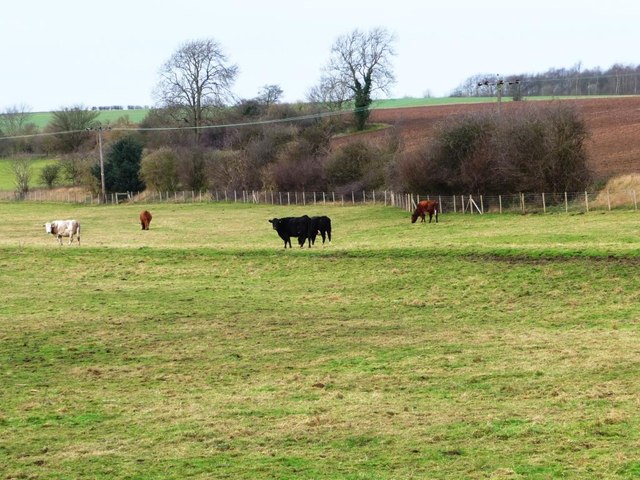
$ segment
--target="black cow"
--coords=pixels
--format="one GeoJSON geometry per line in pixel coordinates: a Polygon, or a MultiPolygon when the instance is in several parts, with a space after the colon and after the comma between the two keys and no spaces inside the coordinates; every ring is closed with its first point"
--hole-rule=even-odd
{"type": "Polygon", "coordinates": [[[314,217],[311,217],[311,243],[315,245],[315,240],[318,233],[322,236],[323,245],[325,242],[325,238],[328,238],[329,242],[331,242],[331,221],[329,217],[325,216],[318,216],[314,217]]]}
{"type": "Polygon", "coordinates": [[[292,247],[290,237],[297,237],[301,248],[308,238],[309,244],[309,249],[311,246],[311,219],[306,215],[299,217],[272,218],[268,221],[273,224],[273,228],[284,241],[284,248],[287,248],[287,243],[291,249],[292,247]]]}

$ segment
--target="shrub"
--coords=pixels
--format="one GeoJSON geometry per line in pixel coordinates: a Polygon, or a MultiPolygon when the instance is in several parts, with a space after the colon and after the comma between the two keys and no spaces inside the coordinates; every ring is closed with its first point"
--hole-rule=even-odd
{"type": "Polygon", "coordinates": [[[96,159],[84,153],[75,153],[63,156],[59,162],[61,173],[63,179],[75,186],[80,185],[91,185],[92,183],[91,176],[92,178],[91,168],[96,159]]]}
{"type": "Polygon", "coordinates": [[[353,190],[372,189],[382,186],[385,181],[385,175],[396,152],[396,140],[380,145],[374,145],[359,141],[347,145],[328,157],[326,168],[327,180],[330,186],[340,192],[345,192],[353,190]]]}
{"type": "Polygon", "coordinates": [[[183,149],[179,152],[178,165],[178,173],[181,185],[187,189],[195,191],[203,191],[208,188],[209,182],[207,172],[207,165],[209,157],[205,150],[196,148],[197,149],[183,149]]]}
{"type": "Polygon", "coordinates": [[[247,163],[246,159],[239,151],[225,150],[213,151],[212,160],[207,166],[207,174],[210,181],[210,188],[220,190],[240,190],[247,189],[247,163]]]}
{"type": "Polygon", "coordinates": [[[530,106],[518,108],[498,116],[494,113],[483,113],[454,119],[441,126],[433,143],[427,144],[415,154],[402,156],[396,171],[399,183],[417,193],[439,192],[444,193],[475,192],[487,194],[533,191],[557,192],[583,190],[592,179],[588,169],[585,143],[587,136],[585,124],[574,109],[563,104],[553,104],[547,107],[530,106]]]}
{"type": "Polygon", "coordinates": [[[47,165],[41,170],[40,175],[40,183],[46,186],[47,188],[52,189],[59,178],[61,167],[58,163],[54,164],[47,165]]]}
{"type": "Polygon", "coordinates": [[[365,170],[366,166],[370,163],[372,154],[370,149],[362,140],[345,146],[329,157],[326,169],[327,178],[331,185],[335,187],[346,185],[361,179],[365,170]]]}
{"type": "MultiPolygon", "coordinates": [[[[136,192],[144,190],[145,184],[139,177],[140,168],[143,146],[141,142],[132,137],[125,137],[112,144],[106,155],[106,159],[104,163],[105,185],[107,191],[112,192],[136,192]]],[[[95,165],[92,169],[93,174],[99,181],[101,177],[100,166],[95,165]]]]}
{"type": "Polygon", "coordinates": [[[300,140],[289,142],[280,152],[276,161],[263,170],[263,186],[285,191],[321,191],[326,189],[326,182],[322,160],[314,155],[314,145],[300,138],[300,140]]]}
{"type": "Polygon", "coordinates": [[[175,152],[169,148],[162,148],[143,157],[141,163],[140,176],[145,183],[147,187],[156,191],[167,192],[173,192],[177,190],[178,186],[178,181],[177,160],[175,152]]]}

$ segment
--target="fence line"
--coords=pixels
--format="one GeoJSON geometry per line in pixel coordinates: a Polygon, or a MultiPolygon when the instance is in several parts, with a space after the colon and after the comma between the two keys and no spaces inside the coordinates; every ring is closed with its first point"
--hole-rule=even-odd
{"type": "MultiPolygon", "coordinates": [[[[344,206],[357,205],[384,205],[412,211],[421,199],[439,200],[441,213],[481,214],[490,213],[550,213],[589,212],[595,210],[630,209],[638,211],[637,194],[635,190],[610,191],[606,190],[596,192],[524,193],[497,195],[462,194],[458,195],[419,195],[389,190],[377,191],[351,191],[346,193],[330,192],[286,192],[266,190],[212,190],[208,191],[185,191],[163,192],[155,191],[110,193],[107,198],[108,204],[133,203],[147,204],[158,203],[190,203],[221,202],[284,205],[324,205],[328,204],[344,206]]],[[[22,195],[9,191],[0,191],[0,201],[64,202],[69,203],[100,204],[100,196],[78,190],[32,190],[22,195]]]]}

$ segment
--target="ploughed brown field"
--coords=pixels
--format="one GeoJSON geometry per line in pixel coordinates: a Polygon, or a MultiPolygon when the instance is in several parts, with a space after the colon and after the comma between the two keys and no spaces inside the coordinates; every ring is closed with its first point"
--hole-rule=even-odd
{"type": "MultiPolygon", "coordinates": [[[[605,179],[631,173],[640,172],[640,96],[587,99],[555,100],[569,103],[575,106],[585,120],[590,134],[587,144],[590,166],[596,179],[605,179]]],[[[427,138],[432,138],[437,124],[450,116],[461,115],[499,108],[496,102],[482,104],[463,104],[376,110],[372,112],[371,121],[377,123],[387,123],[392,125],[399,131],[408,150],[418,148],[427,138]]],[[[365,138],[375,141],[387,137],[388,129],[365,134],[365,138]]],[[[519,102],[503,102],[500,108],[504,111],[522,107],[527,101],[519,102]]],[[[338,146],[359,137],[342,137],[334,141],[334,146],[338,146]]],[[[554,101],[536,101],[544,104],[554,101]]]]}

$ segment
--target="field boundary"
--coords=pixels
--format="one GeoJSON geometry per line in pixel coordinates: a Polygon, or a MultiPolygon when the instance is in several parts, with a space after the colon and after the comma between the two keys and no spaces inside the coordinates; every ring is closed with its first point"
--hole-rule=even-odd
{"type": "MultiPolygon", "coordinates": [[[[114,205],[138,203],[143,204],[166,203],[194,203],[217,202],[264,204],[286,206],[328,204],[344,206],[369,204],[395,207],[412,212],[420,200],[438,200],[441,213],[481,214],[490,213],[518,213],[522,214],[539,213],[586,213],[591,211],[638,210],[638,193],[634,190],[612,190],[552,193],[524,193],[497,195],[468,194],[452,195],[424,195],[384,190],[337,192],[284,192],[265,190],[228,190],[166,192],[149,191],[139,192],[117,192],[108,194],[106,203],[114,205]]],[[[47,202],[85,204],[89,205],[100,204],[100,196],[87,191],[76,189],[59,189],[55,190],[37,189],[21,195],[13,191],[0,191],[0,202],[47,202]]]]}

